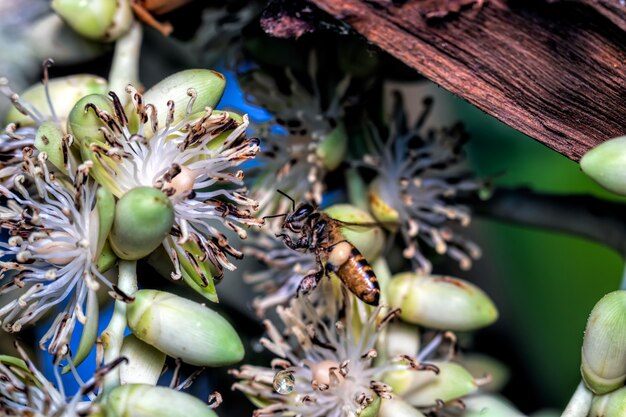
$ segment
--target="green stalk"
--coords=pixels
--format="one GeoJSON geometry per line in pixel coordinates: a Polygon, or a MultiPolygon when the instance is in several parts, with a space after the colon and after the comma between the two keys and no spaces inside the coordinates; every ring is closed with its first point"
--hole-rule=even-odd
{"type": "Polygon", "coordinates": [[[561,417],[586,417],[588,414],[591,407],[591,403],[593,398],[591,391],[586,388],[585,384],[581,381],[578,386],[574,394],[571,398],[568,404],[561,417]]]}
{"type": "MultiPolygon", "coordinates": [[[[104,363],[108,363],[118,358],[120,355],[125,330],[127,326],[126,311],[127,306],[125,302],[120,300],[116,300],[112,317],[107,327],[102,333],[101,338],[104,350],[104,363]]],[[[119,271],[118,286],[121,291],[128,295],[134,294],[137,290],[136,261],[130,261],[120,260],[119,265],[119,271]]],[[[103,390],[104,395],[108,394],[113,388],[120,385],[119,366],[107,374],[104,379],[103,390]]]]}
{"type": "Polygon", "coordinates": [[[140,88],[139,73],[139,63],[142,40],[142,27],[140,23],[135,22],[129,31],[123,36],[116,43],[111,69],[109,73],[109,89],[118,95],[123,104],[126,104],[128,95],[125,93],[126,85],[131,84],[136,88],[140,88]]]}

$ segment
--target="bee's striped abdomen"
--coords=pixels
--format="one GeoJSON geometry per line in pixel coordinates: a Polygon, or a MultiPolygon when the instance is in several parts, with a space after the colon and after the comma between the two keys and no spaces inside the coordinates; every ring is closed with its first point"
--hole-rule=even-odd
{"type": "Polygon", "coordinates": [[[353,247],[350,255],[344,263],[338,267],[336,273],[348,288],[352,292],[360,299],[366,303],[371,305],[378,306],[380,295],[380,288],[375,274],[369,263],[357,248],[353,247]]]}

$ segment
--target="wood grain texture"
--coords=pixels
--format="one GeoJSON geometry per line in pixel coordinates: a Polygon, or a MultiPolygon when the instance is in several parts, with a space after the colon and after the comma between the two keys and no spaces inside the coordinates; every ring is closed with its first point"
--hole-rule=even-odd
{"type": "Polygon", "coordinates": [[[550,3],[545,1],[490,1],[478,9],[469,7],[440,19],[427,19],[424,5],[434,1],[414,0],[399,2],[380,0],[310,0],[321,9],[350,25],[369,40],[444,88],[456,94],[509,125],[523,132],[573,160],[578,160],[589,149],[602,141],[626,133],[626,34],[626,13],[618,0],[605,2],[589,0],[550,3]]]}

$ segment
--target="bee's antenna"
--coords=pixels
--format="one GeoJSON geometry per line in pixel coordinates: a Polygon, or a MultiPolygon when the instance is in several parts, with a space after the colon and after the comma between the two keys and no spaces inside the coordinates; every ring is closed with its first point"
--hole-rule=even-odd
{"type": "Polygon", "coordinates": [[[296,205],[295,200],[287,194],[284,192],[278,189],[277,188],[277,192],[286,197],[292,202],[292,211],[295,211],[296,205]]]}

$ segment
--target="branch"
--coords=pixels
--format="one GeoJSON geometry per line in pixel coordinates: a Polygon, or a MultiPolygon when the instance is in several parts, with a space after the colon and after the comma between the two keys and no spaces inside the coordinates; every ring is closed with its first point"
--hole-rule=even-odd
{"type": "Polygon", "coordinates": [[[626,205],[616,202],[607,201],[588,195],[560,195],[539,193],[526,189],[497,189],[492,197],[486,201],[475,201],[471,203],[474,214],[484,217],[511,222],[534,227],[558,231],[583,237],[605,245],[615,250],[621,255],[626,254],[626,205]]]}
{"type": "Polygon", "coordinates": [[[625,7],[617,0],[589,0],[549,2],[545,0],[527,1],[486,0],[482,8],[472,10],[471,4],[480,5],[482,1],[456,0],[309,0],[321,9],[351,26],[370,41],[448,90],[458,95],[486,112],[573,160],[578,160],[589,149],[604,140],[624,134],[626,125],[626,19],[625,7]]]}

